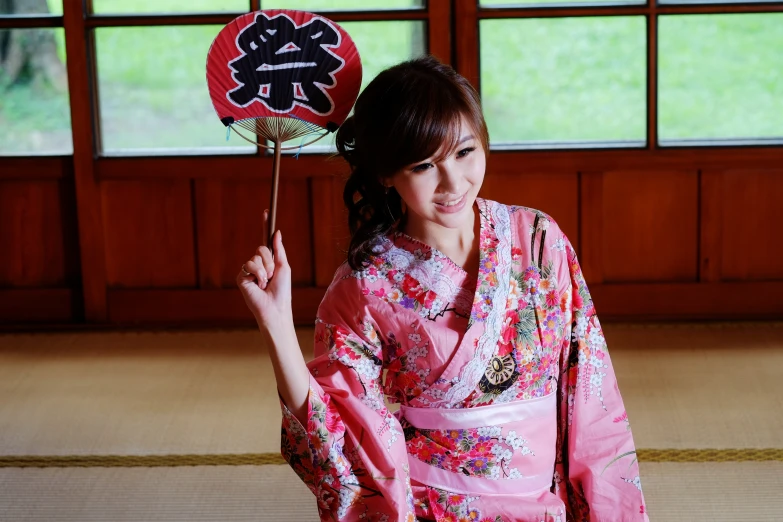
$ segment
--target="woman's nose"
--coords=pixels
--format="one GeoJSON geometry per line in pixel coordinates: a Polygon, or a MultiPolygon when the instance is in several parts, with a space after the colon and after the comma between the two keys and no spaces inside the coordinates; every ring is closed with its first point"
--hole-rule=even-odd
{"type": "Polygon", "coordinates": [[[442,164],[441,167],[441,173],[440,190],[439,192],[456,196],[460,196],[464,192],[463,187],[463,177],[459,171],[459,169],[452,165],[442,164]]]}

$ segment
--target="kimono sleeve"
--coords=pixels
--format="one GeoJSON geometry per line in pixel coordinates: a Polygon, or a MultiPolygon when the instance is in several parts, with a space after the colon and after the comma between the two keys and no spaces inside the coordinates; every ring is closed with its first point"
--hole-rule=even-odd
{"type": "Polygon", "coordinates": [[[377,316],[360,287],[349,279],[330,286],[319,308],[315,328],[314,359],[308,365],[310,372],[307,425],[303,426],[281,400],[283,416],[282,424],[281,453],[292,468],[315,495],[321,520],[415,521],[413,501],[409,480],[407,453],[400,423],[385,407],[381,383],[383,352],[378,326],[373,316],[377,316]]]}
{"type": "Polygon", "coordinates": [[[558,417],[558,451],[555,480],[557,491],[565,501],[570,514],[569,520],[582,521],[648,521],[641,485],[635,448],[630,427],[604,337],[597,315],[574,250],[567,238],[562,236],[559,243],[565,265],[560,277],[563,285],[564,331],[561,348],[558,417]]]}

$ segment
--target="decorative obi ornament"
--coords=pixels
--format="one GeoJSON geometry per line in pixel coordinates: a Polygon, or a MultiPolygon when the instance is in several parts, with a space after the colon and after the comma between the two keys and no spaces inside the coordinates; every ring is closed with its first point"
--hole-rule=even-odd
{"type": "Polygon", "coordinates": [[[395,414],[405,427],[411,479],[425,485],[457,493],[470,494],[492,494],[537,495],[550,489],[553,481],[555,459],[556,421],[556,393],[539,398],[463,409],[401,407],[395,414]]]}

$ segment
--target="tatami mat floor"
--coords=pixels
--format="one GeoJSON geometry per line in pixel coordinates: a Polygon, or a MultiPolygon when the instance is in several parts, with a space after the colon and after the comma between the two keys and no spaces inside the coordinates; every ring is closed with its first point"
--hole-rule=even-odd
{"type": "MultiPolygon", "coordinates": [[[[251,329],[222,331],[53,333],[0,335],[0,458],[33,456],[278,454],[280,413],[272,374],[259,334],[251,329]]],[[[783,326],[779,323],[604,326],[638,449],[783,448],[783,379],[778,378],[783,365],[783,326]]],[[[213,520],[218,521],[317,520],[311,495],[287,466],[231,466],[40,468],[0,467],[0,521],[45,521],[213,520]]],[[[782,520],[783,462],[642,462],[642,479],[652,521],[782,520]]],[[[312,328],[298,329],[303,350],[312,353],[312,328]]]]}

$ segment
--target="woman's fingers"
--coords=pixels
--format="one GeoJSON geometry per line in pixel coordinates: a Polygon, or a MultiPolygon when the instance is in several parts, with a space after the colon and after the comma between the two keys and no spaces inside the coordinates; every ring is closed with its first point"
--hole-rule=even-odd
{"type": "Polygon", "coordinates": [[[274,261],[272,253],[268,245],[268,240],[267,235],[268,231],[269,209],[265,209],[263,213],[263,232],[262,245],[257,248],[256,255],[261,257],[264,268],[268,279],[272,278],[274,274],[274,261]]]}
{"type": "Polygon", "coordinates": [[[262,246],[267,246],[268,240],[268,230],[269,210],[265,209],[263,213],[262,228],[262,246]]]}
{"type": "Polygon", "coordinates": [[[286,252],[283,246],[282,239],[282,233],[279,229],[273,238],[273,242],[276,254],[276,258],[274,261],[274,265],[281,267],[287,266],[288,262],[286,252]]]}
{"type": "Polygon", "coordinates": [[[254,256],[244,264],[238,276],[238,281],[247,281],[253,279],[257,279],[259,288],[265,289],[274,275],[277,266],[287,266],[287,261],[285,256],[285,252],[282,248],[281,237],[279,231],[273,239],[275,251],[280,248],[280,255],[273,255],[268,245],[266,247],[269,216],[269,210],[265,209],[263,215],[263,228],[264,234],[262,246],[259,246],[254,256]]]}
{"type": "Polygon", "coordinates": [[[266,246],[261,246],[257,249],[256,256],[261,258],[260,259],[269,280],[273,277],[275,270],[275,265],[272,253],[266,246]]]}
{"type": "Polygon", "coordinates": [[[265,287],[269,278],[265,269],[263,260],[260,255],[255,255],[244,264],[245,270],[255,276],[258,281],[261,288],[265,287]]]}

